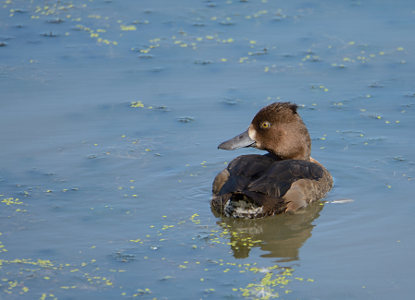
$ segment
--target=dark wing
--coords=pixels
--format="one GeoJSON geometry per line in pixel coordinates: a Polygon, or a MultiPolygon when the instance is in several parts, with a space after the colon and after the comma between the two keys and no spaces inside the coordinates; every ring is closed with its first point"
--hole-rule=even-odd
{"type": "Polygon", "coordinates": [[[229,177],[220,190],[219,195],[222,195],[230,193],[236,193],[244,191],[251,182],[256,180],[272,165],[275,160],[267,156],[261,155],[243,155],[238,157],[231,161],[227,168],[229,173],[229,177]]]}
{"type": "MultiPolygon", "coordinates": [[[[248,201],[254,204],[258,207],[262,207],[262,212],[256,215],[252,216],[247,211],[246,217],[259,217],[285,212],[293,212],[306,205],[310,202],[321,198],[330,189],[332,184],[331,177],[320,165],[307,161],[301,160],[279,160],[274,157],[267,155],[246,155],[235,158],[228,167],[217,176],[213,185],[213,189],[214,195],[212,199],[212,207],[218,212],[223,214],[225,209],[225,204],[229,199],[234,200],[236,207],[241,204],[240,200],[248,201]]],[[[229,206],[230,211],[234,206],[229,206]]],[[[232,211],[227,213],[232,216],[232,211]]]]}
{"type": "Polygon", "coordinates": [[[266,171],[262,176],[248,184],[245,189],[245,194],[254,193],[259,193],[274,198],[280,198],[284,196],[290,188],[293,183],[298,180],[303,179],[318,180],[323,177],[324,171],[322,167],[314,163],[301,160],[284,160],[282,161],[276,161],[270,165],[266,171]]]}

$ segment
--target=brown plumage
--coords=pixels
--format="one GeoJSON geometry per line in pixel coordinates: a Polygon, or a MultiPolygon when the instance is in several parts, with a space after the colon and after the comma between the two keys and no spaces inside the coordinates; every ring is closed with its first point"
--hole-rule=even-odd
{"type": "Polygon", "coordinates": [[[311,142],[308,131],[297,112],[297,105],[286,102],[284,103],[274,103],[263,108],[257,113],[247,131],[219,145],[220,149],[231,150],[243,147],[254,147],[268,151],[266,155],[243,155],[236,158],[221,172],[215,178],[212,189],[213,195],[211,204],[215,211],[225,216],[249,218],[257,218],[287,212],[294,212],[305,207],[311,202],[322,198],[331,189],[333,181],[329,172],[319,163],[310,157],[311,149],[311,142]]]}

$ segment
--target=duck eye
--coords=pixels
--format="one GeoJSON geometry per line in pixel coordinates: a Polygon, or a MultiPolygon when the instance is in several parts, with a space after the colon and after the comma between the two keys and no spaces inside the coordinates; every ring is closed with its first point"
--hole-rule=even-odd
{"type": "Polygon", "coordinates": [[[261,123],[260,126],[261,128],[266,129],[270,127],[271,126],[270,122],[266,121],[265,121],[261,123]]]}

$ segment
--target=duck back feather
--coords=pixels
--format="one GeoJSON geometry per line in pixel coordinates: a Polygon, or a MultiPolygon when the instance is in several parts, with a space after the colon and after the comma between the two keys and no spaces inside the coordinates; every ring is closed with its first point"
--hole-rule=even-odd
{"type": "Polygon", "coordinates": [[[309,161],[301,160],[280,160],[274,155],[268,154],[264,155],[242,155],[233,160],[216,178],[214,183],[212,205],[213,209],[227,216],[237,217],[256,218],[296,210],[324,196],[331,187],[332,179],[328,172],[320,165],[309,161]],[[293,196],[289,193],[290,189],[297,191],[293,196]]]}

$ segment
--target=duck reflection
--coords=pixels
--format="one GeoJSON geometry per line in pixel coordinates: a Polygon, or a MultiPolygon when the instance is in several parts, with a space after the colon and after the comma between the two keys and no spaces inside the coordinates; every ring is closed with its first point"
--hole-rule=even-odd
{"type": "Polygon", "coordinates": [[[311,236],[311,232],[315,225],[311,224],[318,216],[323,207],[321,201],[310,205],[302,211],[295,214],[282,214],[261,219],[244,219],[226,218],[224,217],[217,223],[223,228],[230,240],[229,244],[233,252],[234,258],[245,258],[249,256],[251,248],[258,247],[266,253],[260,256],[267,257],[277,258],[279,262],[298,260],[299,254],[299,250],[305,242],[311,236]]]}

